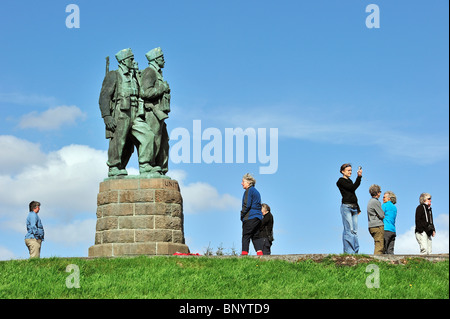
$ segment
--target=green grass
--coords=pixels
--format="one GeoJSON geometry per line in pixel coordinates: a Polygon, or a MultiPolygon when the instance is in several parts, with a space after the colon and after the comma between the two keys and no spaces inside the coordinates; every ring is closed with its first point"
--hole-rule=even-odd
{"type": "Polygon", "coordinates": [[[234,299],[310,299],[346,298],[351,299],[379,298],[388,299],[418,298],[449,299],[449,261],[433,263],[422,259],[410,259],[406,264],[394,265],[386,262],[373,260],[353,266],[338,265],[330,258],[326,258],[320,262],[309,260],[294,262],[243,257],[214,258],[206,257],[148,257],[143,256],[134,258],[93,259],[65,258],[52,258],[29,260],[0,261],[0,299],[31,298],[86,298],[93,299],[116,298],[201,299],[207,298],[234,299]],[[379,266],[380,287],[369,289],[366,285],[366,279],[371,273],[365,270],[370,263],[379,266]],[[66,271],[66,267],[71,264],[78,265],[80,288],[67,288],[66,279],[74,274],[66,271]]]}

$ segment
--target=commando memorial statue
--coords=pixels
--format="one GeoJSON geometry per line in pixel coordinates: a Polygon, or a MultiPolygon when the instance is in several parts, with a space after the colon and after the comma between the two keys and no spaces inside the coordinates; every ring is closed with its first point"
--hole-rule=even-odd
{"type": "Polygon", "coordinates": [[[101,115],[105,123],[106,137],[109,141],[108,157],[107,164],[109,168],[108,174],[110,178],[127,176],[126,166],[136,146],[138,156],[140,176],[151,178],[170,178],[165,175],[168,171],[169,139],[165,121],[170,111],[170,88],[167,82],[163,80],[162,71],[165,63],[162,50],[158,47],[149,51],[146,55],[149,63],[148,67],[142,71],[139,71],[132,50],[128,48],[120,51],[115,55],[119,65],[117,70],[109,71],[107,65],[107,70],[100,93],[99,104],[101,115]]]}
{"type": "Polygon", "coordinates": [[[158,47],[146,53],[148,65],[144,70],[139,70],[131,48],[123,49],[115,55],[118,62],[118,69],[109,71],[109,58],[107,58],[106,74],[100,92],[99,105],[109,143],[107,164],[108,168],[108,177],[100,183],[97,198],[97,219],[94,245],[89,248],[88,257],[103,257],[149,255],[172,255],[176,253],[189,254],[189,247],[185,244],[184,229],[183,200],[178,182],[165,175],[168,171],[169,138],[165,121],[170,111],[170,87],[161,74],[165,64],[163,51],[158,47]],[[139,176],[129,176],[126,167],[136,147],[139,167],[139,176]]]}

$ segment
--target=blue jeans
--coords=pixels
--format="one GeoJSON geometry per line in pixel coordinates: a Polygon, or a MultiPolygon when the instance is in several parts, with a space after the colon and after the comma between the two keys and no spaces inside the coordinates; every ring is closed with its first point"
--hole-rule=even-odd
{"type": "Polygon", "coordinates": [[[357,221],[358,219],[358,213],[357,209],[350,206],[346,204],[342,204],[340,209],[341,211],[342,219],[344,228],[343,233],[343,239],[344,253],[353,254],[358,253],[359,249],[359,245],[357,233],[358,227],[357,221]]]}

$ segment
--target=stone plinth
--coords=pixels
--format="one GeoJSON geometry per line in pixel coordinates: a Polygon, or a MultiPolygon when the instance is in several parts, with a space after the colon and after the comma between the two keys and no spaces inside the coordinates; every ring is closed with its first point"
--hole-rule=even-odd
{"type": "Polygon", "coordinates": [[[182,198],[177,180],[161,179],[127,178],[121,179],[109,179],[100,183],[100,188],[97,200],[97,219],[95,241],[95,245],[89,248],[88,257],[132,256],[137,255],[172,255],[176,252],[189,253],[189,249],[184,240],[182,198]]]}

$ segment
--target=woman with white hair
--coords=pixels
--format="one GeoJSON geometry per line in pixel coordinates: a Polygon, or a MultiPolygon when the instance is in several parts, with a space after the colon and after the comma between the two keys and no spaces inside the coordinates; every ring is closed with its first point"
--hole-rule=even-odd
{"type": "Polygon", "coordinates": [[[259,236],[262,214],[261,198],[259,193],[254,186],[256,182],[253,176],[248,173],[243,176],[241,185],[245,190],[242,201],[241,219],[243,232],[242,233],[242,256],[248,255],[250,240],[252,240],[257,255],[263,255],[262,248],[262,242],[259,236]]]}
{"type": "Polygon", "coordinates": [[[394,254],[394,247],[396,236],[396,231],[395,224],[397,213],[397,209],[395,205],[397,201],[396,195],[391,191],[386,191],[384,194],[382,208],[385,214],[384,221],[383,219],[384,225],[384,244],[385,254],[394,254]]]}
{"type": "Polygon", "coordinates": [[[432,237],[434,237],[436,233],[433,221],[433,218],[431,206],[431,195],[428,193],[421,193],[419,200],[420,203],[416,209],[415,222],[416,226],[415,231],[415,235],[416,239],[419,244],[421,254],[431,254],[432,250],[432,237]]]}

